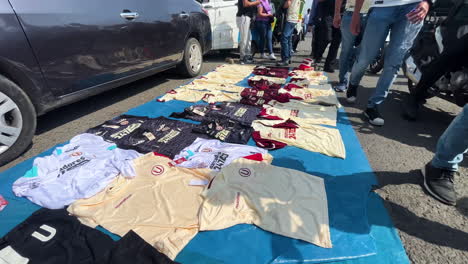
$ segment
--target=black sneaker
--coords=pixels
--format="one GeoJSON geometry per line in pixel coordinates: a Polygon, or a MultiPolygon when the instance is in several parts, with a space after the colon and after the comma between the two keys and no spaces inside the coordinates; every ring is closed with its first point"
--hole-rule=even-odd
{"type": "Polygon", "coordinates": [[[456,205],[456,193],[454,187],[454,177],[457,172],[436,168],[429,163],[421,170],[424,180],[424,187],[427,192],[436,199],[446,204],[451,205],[456,205]]]}
{"type": "Polygon", "coordinates": [[[379,126],[383,126],[384,124],[384,120],[380,113],[379,112],[376,106],[375,106],[371,108],[367,108],[364,112],[364,114],[369,120],[369,121],[372,125],[379,126]]]}
{"type": "Polygon", "coordinates": [[[329,65],[325,65],[323,70],[326,72],[330,73],[334,73],[336,71],[329,65]]]}
{"type": "Polygon", "coordinates": [[[248,56],[244,58],[244,62],[247,64],[251,64],[255,63],[255,62],[252,56],[248,56]]]}
{"type": "Polygon", "coordinates": [[[358,86],[353,85],[349,84],[348,86],[346,95],[347,99],[346,99],[348,103],[355,103],[355,102],[357,98],[357,92],[358,86]]]}

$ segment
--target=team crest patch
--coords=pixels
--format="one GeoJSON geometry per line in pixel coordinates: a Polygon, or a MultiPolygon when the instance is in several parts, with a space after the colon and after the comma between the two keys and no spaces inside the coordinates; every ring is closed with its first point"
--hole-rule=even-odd
{"type": "Polygon", "coordinates": [[[153,167],[151,171],[151,174],[155,176],[158,176],[164,173],[165,170],[163,166],[161,165],[157,165],[153,167]]]}
{"type": "Polygon", "coordinates": [[[240,176],[244,177],[248,177],[251,176],[251,170],[247,168],[242,168],[238,170],[240,171],[239,172],[240,176]]]}

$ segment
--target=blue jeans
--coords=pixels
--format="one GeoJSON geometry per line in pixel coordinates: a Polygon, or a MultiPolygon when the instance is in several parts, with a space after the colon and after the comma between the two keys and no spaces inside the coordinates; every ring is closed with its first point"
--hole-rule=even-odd
{"type": "MultiPolygon", "coordinates": [[[[339,63],[339,82],[342,83],[347,84],[347,75],[351,68],[354,62],[356,56],[358,56],[358,47],[356,47],[356,40],[358,36],[353,35],[350,30],[350,26],[353,12],[345,12],[342,17],[341,24],[341,39],[342,43],[340,56],[339,63]]],[[[364,32],[365,27],[367,19],[367,14],[361,14],[361,32],[364,32]]]]}
{"type": "Polygon", "coordinates": [[[373,107],[380,104],[384,101],[401,65],[405,55],[412,45],[414,40],[422,26],[422,22],[413,25],[405,16],[420,3],[412,3],[407,5],[384,7],[377,7],[373,8],[369,11],[366,28],[360,47],[360,53],[352,69],[350,80],[350,85],[358,86],[368,66],[376,57],[380,48],[382,47],[389,32],[391,30],[390,42],[385,52],[383,71],[378,81],[373,95],[369,98],[368,107],[373,107]]]}
{"type": "Polygon", "coordinates": [[[458,164],[463,160],[463,156],[468,150],[468,105],[465,105],[461,112],[452,122],[439,139],[437,145],[436,153],[432,161],[432,165],[437,168],[446,169],[454,171],[458,170],[458,164]]]}
{"type": "Polygon", "coordinates": [[[284,26],[281,38],[281,53],[282,61],[285,62],[289,61],[291,59],[292,49],[292,34],[293,34],[296,23],[286,22],[285,26],[284,26]]]}
{"type": "Polygon", "coordinates": [[[264,21],[256,20],[255,25],[259,34],[259,53],[264,53],[265,51],[265,46],[267,46],[269,50],[269,53],[273,53],[272,44],[272,36],[271,25],[268,21],[264,21]]]}

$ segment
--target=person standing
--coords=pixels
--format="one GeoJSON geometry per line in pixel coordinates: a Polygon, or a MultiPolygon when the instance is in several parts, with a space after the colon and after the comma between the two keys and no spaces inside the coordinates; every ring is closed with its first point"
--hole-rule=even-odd
{"type": "Polygon", "coordinates": [[[462,162],[464,153],[468,153],[468,105],[465,105],[461,112],[450,124],[438,141],[434,158],[421,170],[424,180],[423,186],[431,196],[444,203],[450,205],[456,205],[457,196],[454,186],[454,178],[458,168],[458,164],[462,162]]]}
{"type": "Polygon", "coordinates": [[[353,35],[350,30],[350,26],[353,12],[355,7],[355,0],[344,0],[346,3],[343,15],[341,17],[341,11],[343,0],[336,0],[333,23],[334,28],[339,28],[341,32],[341,50],[339,62],[339,82],[335,89],[340,92],[342,92],[346,90],[348,83],[348,73],[353,65],[355,56],[357,56],[357,48],[359,44],[357,40],[362,38],[367,19],[367,13],[370,7],[369,2],[371,0],[364,0],[364,4],[360,11],[361,28],[358,36],[353,35]]]}
{"type": "MultiPolygon", "coordinates": [[[[379,126],[384,126],[384,120],[379,111],[378,106],[383,103],[402,63],[405,55],[412,45],[414,40],[421,28],[430,6],[429,0],[372,0],[365,31],[361,43],[359,56],[353,66],[347,91],[347,102],[352,103],[356,102],[358,86],[367,68],[377,55],[379,50],[383,45],[388,34],[391,30],[390,40],[389,44],[385,52],[384,65],[383,71],[377,83],[374,93],[368,100],[367,107],[364,114],[372,125],[379,126]]],[[[354,35],[358,35],[361,29],[361,18],[360,11],[365,0],[356,0],[356,5],[353,13],[350,27],[351,31],[354,35]]]]}
{"type": "Polygon", "coordinates": [[[305,15],[302,22],[303,24],[303,35],[302,40],[305,40],[305,37],[307,33],[307,27],[310,15],[310,13],[311,9],[309,9],[311,8],[307,9],[307,13],[305,15]]]}
{"type": "Polygon", "coordinates": [[[259,51],[262,59],[267,59],[276,60],[273,50],[272,41],[272,32],[271,25],[273,18],[274,20],[273,14],[273,10],[269,0],[260,0],[261,4],[257,8],[257,15],[255,23],[256,28],[259,33],[259,51]],[[268,57],[265,53],[266,46],[268,49],[269,53],[268,57]]]}
{"type": "Polygon", "coordinates": [[[311,58],[315,58],[315,54],[317,50],[317,43],[318,43],[315,32],[316,21],[317,9],[318,4],[318,0],[312,0],[311,13],[310,11],[309,17],[307,22],[308,26],[308,30],[307,31],[312,33],[311,51],[310,56],[311,58]]]}
{"type": "Polygon", "coordinates": [[[292,47],[292,35],[294,31],[296,24],[300,21],[299,16],[300,9],[302,0],[285,0],[285,1],[282,7],[284,12],[286,12],[286,20],[281,37],[281,62],[276,63],[279,66],[287,66],[291,63],[292,47]]]}
{"type": "Polygon", "coordinates": [[[240,35],[239,49],[240,51],[240,64],[250,63],[254,63],[251,53],[251,37],[250,28],[251,22],[256,12],[256,7],[260,4],[259,0],[252,1],[246,0],[238,0],[238,11],[236,16],[236,20],[240,35]]]}
{"type": "Polygon", "coordinates": [[[341,33],[339,29],[333,27],[333,20],[335,5],[335,0],[318,0],[317,13],[316,24],[316,28],[315,33],[318,41],[314,59],[316,63],[320,62],[325,51],[328,45],[330,44],[329,50],[327,56],[324,66],[324,71],[332,73],[334,72],[332,65],[336,59],[338,51],[341,41],[341,33]]]}

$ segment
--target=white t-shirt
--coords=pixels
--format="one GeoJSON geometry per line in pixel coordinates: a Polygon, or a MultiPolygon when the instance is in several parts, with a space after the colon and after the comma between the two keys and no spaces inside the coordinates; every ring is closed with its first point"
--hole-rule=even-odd
{"type": "MultiPolygon", "coordinates": [[[[347,0],[345,8],[346,11],[354,11],[355,6],[356,4],[356,0],[347,0]]],[[[362,7],[360,11],[360,13],[368,13],[368,11],[370,7],[371,1],[373,4],[373,1],[371,0],[364,0],[363,6],[362,7]]]]}
{"type": "Polygon", "coordinates": [[[135,174],[132,164],[132,160],[142,155],[133,150],[125,150],[117,148],[115,144],[105,142],[101,137],[90,134],[81,134],[71,139],[69,144],[55,149],[52,155],[43,157],[39,157],[34,160],[33,166],[25,175],[13,183],[13,192],[18,196],[24,197],[41,206],[51,209],[59,209],[72,203],[76,200],[93,196],[105,188],[117,175],[121,174],[127,177],[133,177],[135,174]]]}
{"type": "Polygon", "coordinates": [[[369,0],[370,2],[370,7],[381,7],[398,6],[421,2],[421,0],[369,0]]]}
{"type": "Polygon", "coordinates": [[[256,154],[268,154],[267,150],[261,148],[245,145],[225,143],[215,139],[207,139],[197,138],[193,144],[181,151],[174,159],[173,164],[177,166],[188,168],[208,168],[217,171],[226,166],[236,159],[256,154]]]}

